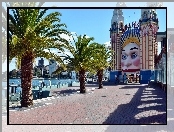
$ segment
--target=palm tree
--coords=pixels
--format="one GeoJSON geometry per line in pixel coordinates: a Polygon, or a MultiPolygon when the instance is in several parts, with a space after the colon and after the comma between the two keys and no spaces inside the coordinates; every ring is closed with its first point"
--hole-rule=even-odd
{"type": "MultiPolygon", "coordinates": [[[[7,58],[7,47],[6,49],[7,45],[6,46],[7,42],[7,40],[6,42],[7,38],[7,11],[3,5],[2,7],[2,62],[4,63],[7,58]]],[[[2,2],[5,3],[6,7],[39,7],[44,6],[42,5],[46,2],[2,2]]],[[[19,63],[18,58],[15,58],[17,59],[17,63],[18,61],[19,63]]],[[[21,64],[16,64],[19,65],[21,64]]]]}
{"type": "Polygon", "coordinates": [[[67,66],[68,69],[72,71],[73,70],[77,72],[78,72],[79,76],[80,88],[80,93],[86,93],[85,82],[85,72],[90,71],[92,72],[93,70],[91,65],[90,58],[91,58],[93,54],[92,53],[93,48],[89,46],[93,43],[90,43],[95,39],[92,37],[87,37],[86,35],[80,36],[82,35],[78,36],[77,35],[77,40],[76,42],[74,38],[74,40],[75,46],[71,45],[68,45],[71,43],[67,42],[68,47],[67,47],[72,55],[73,56],[67,55],[67,57],[63,60],[66,60],[70,63],[67,66]]]}
{"type": "Polygon", "coordinates": [[[113,51],[109,49],[104,45],[98,44],[99,43],[95,43],[91,45],[90,45],[93,49],[97,49],[95,50],[93,50],[93,58],[89,59],[91,60],[91,63],[95,64],[91,66],[93,67],[92,68],[96,70],[97,72],[98,79],[99,85],[99,89],[103,88],[102,80],[103,78],[103,74],[104,70],[110,66],[112,57],[113,55],[113,51]]]}
{"type": "Polygon", "coordinates": [[[9,61],[10,61],[14,58],[20,59],[18,61],[21,65],[21,79],[22,95],[21,106],[26,107],[33,105],[32,94],[32,73],[33,63],[36,57],[43,57],[47,59],[54,58],[57,62],[62,63],[63,63],[62,59],[57,55],[53,53],[50,52],[50,48],[54,48],[58,49],[63,52],[64,50],[64,39],[60,37],[60,34],[69,34],[69,32],[65,29],[63,28],[67,26],[64,24],[60,24],[60,21],[59,16],[61,16],[60,12],[47,13],[48,8],[43,10],[39,9],[14,9],[12,10],[13,14],[8,14],[9,16],[9,61]],[[45,51],[46,48],[49,52],[45,51]]]}

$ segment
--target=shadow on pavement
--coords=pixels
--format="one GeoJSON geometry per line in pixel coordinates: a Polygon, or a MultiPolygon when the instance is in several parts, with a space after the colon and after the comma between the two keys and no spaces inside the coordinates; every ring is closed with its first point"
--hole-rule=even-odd
{"type": "MultiPolygon", "coordinates": [[[[129,85],[127,86],[134,85],[142,85],[139,83],[124,83],[120,82],[120,83],[113,82],[104,81],[102,82],[104,86],[111,86],[116,85],[114,86],[121,85],[129,85]]],[[[96,85],[94,84],[98,85],[98,82],[90,82],[86,83],[89,84],[96,85]]]]}
{"type": "Polygon", "coordinates": [[[131,89],[136,88],[136,89],[141,87],[143,86],[132,86],[128,85],[130,86],[125,86],[118,89],[131,89]]]}
{"type": "Polygon", "coordinates": [[[78,89],[66,89],[66,90],[52,91],[52,95],[58,95],[65,94],[69,94],[78,93],[76,92],[80,90],[78,89]]]}
{"type": "MultiPolygon", "coordinates": [[[[167,97],[165,92],[161,89],[157,87],[153,87],[147,88],[147,84],[146,86],[125,86],[119,89],[125,89],[138,88],[138,90],[135,94],[131,100],[128,104],[122,104],[112,113],[110,115],[103,123],[104,124],[150,124],[154,123],[161,124],[166,124],[167,122],[167,117],[166,113],[167,109],[166,104],[166,99],[167,97]]],[[[125,98],[128,96],[130,95],[126,95],[125,98]]]]}

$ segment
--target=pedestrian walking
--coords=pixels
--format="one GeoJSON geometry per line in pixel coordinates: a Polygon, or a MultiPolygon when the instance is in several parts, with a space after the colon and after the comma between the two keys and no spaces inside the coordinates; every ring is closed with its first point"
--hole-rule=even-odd
{"type": "Polygon", "coordinates": [[[119,83],[119,80],[116,74],[115,77],[115,82],[116,84],[119,83]]]}
{"type": "Polygon", "coordinates": [[[42,85],[43,88],[45,86],[45,82],[43,80],[42,85]]]}

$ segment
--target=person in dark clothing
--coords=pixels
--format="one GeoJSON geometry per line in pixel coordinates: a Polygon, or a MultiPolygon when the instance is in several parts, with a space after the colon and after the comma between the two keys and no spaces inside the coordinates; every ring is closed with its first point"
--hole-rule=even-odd
{"type": "Polygon", "coordinates": [[[42,87],[46,86],[45,85],[44,81],[42,81],[41,86],[42,87]]]}
{"type": "Polygon", "coordinates": [[[119,80],[116,74],[115,77],[116,84],[119,83],[119,80]]]}

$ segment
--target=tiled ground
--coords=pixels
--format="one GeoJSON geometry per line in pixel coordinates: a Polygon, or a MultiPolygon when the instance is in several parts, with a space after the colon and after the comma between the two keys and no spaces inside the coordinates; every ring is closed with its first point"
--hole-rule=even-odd
{"type": "Polygon", "coordinates": [[[107,86],[103,89],[96,89],[91,91],[92,88],[96,88],[95,84],[94,86],[86,86],[89,90],[87,94],[77,94],[77,87],[71,88],[75,90],[65,90],[65,89],[61,91],[55,92],[55,97],[49,100],[41,101],[35,104],[35,106],[29,109],[25,108],[9,112],[9,120],[10,124],[156,124],[166,124],[167,117],[166,114],[167,109],[166,106],[166,94],[159,88],[149,88],[145,85],[127,85],[107,86]]]}

